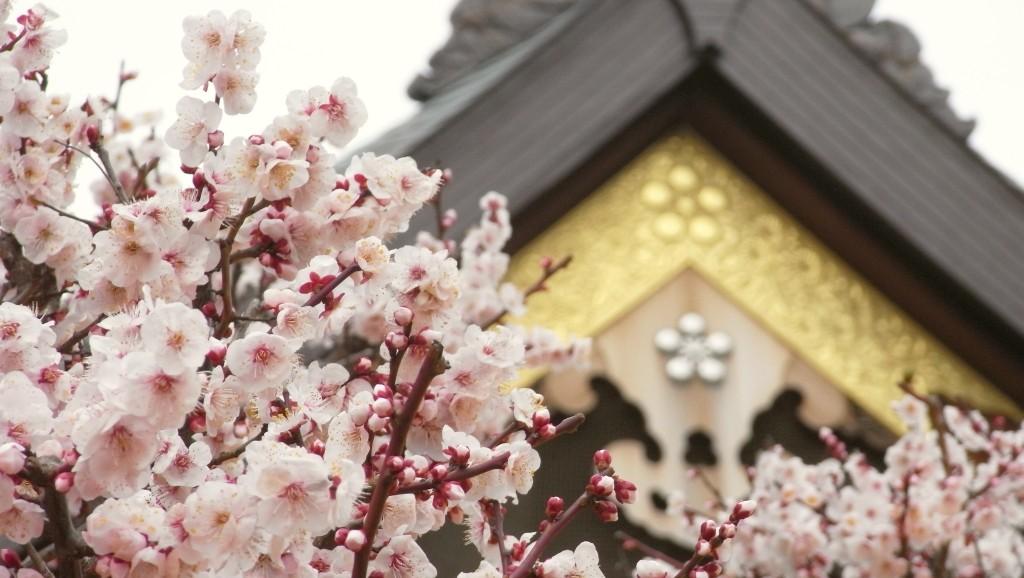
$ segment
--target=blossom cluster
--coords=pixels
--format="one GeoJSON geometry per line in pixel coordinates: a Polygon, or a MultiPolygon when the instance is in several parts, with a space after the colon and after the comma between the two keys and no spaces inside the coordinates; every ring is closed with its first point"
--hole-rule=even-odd
{"type": "Polygon", "coordinates": [[[0,572],[25,578],[56,570],[61,575],[432,577],[437,574],[415,539],[448,523],[461,523],[485,560],[475,576],[571,576],[574,559],[598,569],[592,545],[544,560],[545,545],[581,510],[611,522],[636,488],[613,472],[603,453],[582,496],[564,511],[552,501],[537,533],[501,538],[504,509],[531,489],[540,460],[536,447],[578,428],[582,415],[554,424],[538,393],[511,386],[521,368],[581,362],[590,347],[586,340],[562,340],[549,330],[504,324],[563,262],[542,262],[539,285],[523,290],[505,282],[510,221],[504,198],[492,192],[481,199],[482,219],[458,242],[445,236],[458,215],[440,208],[440,192],[451,175],[401,158],[364,152],[342,167],[331,149],[349,144],[367,116],[352,80],[290,93],[281,114],[257,134],[229,139],[219,128],[223,115],[248,113],[255,102],[263,28],[242,11],[229,16],[216,11],[184,21],[184,95],[162,140],[151,116],[123,116],[120,90],[135,74],[122,72],[115,99],[91,97],[79,102],[48,91],[47,67],[66,35],[51,27],[56,14],[38,5],[8,22],[10,3],[3,2],[0,89],[0,535],[26,547],[29,557],[3,552],[0,572]],[[99,209],[90,219],[71,210],[82,163],[94,164],[102,177],[90,186],[99,209]],[[415,212],[435,205],[443,226],[409,244],[396,243],[415,212]]]}
{"type": "MultiPolygon", "coordinates": [[[[729,561],[720,569],[723,576],[773,576],[801,578],[904,576],[915,578],[966,577],[1008,578],[1024,576],[1024,429],[1001,417],[990,417],[931,396],[916,394],[905,384],[908,394],[893,406],[908,431],[884,453],[884,469],[875,468],[861,452],[850,452],[836,434],[825,428],[820,435],[831,456],[818,464],[808,464],[777,447],[761,454],[751,472],[751,498],[758,503],[758,514],[739,527],[724,558],[729,561]]],[[[679,569],[654,555],[641,562],[635,574],[640,578],[674,576],[679,569]]],[[[705,515],[687,506],[683,495],[675,495],[669,505],[686,529],[705,515]]]]}

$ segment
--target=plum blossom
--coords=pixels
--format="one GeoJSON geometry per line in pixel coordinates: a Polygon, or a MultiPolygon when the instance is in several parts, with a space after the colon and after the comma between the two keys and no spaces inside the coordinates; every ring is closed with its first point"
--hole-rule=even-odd
{"type": "Polygon", "coordinates": [[[317,514],[326,511],[330,501],[328,470],[322,459],[308,454],[303,456],[297,455],[286,455],[274,458],[268,463],[262,464],[252,472],[246,474],[246,481],[254,496],[260,499],[257,510],[261,525],[269,531],[286,535],[301,530],[322,532],[327,521],[317,514]]]}
{"type": "Polygon", "coordinates": [[[332,86],[330,92],[319,86],[306,91],[294,91],[288,95],[288,108],[294,114],[304,114],[310,117],[312,131],[315,136],[326,138],[333,146],[342,147],[352,140],[358,130],[368,120],[365,105],[358,97],[355,84],[350,78],[339,78],[332,86]]]}
{"type": "Polygon", "coordinates": [[[279,385],[292,369],[293,352],[284,338],[276,335],[257,333],[231,343],[228,347],[226,357],[226,365],[248,388],[255,388],[279,385]]]}
{"type": "Polygon", "coordinates": [[[402,535],[394,538],[379,552],[371,567],[386,578],[433,578],[437,576],[437,571],[412,537],[407,535],[402,535]]]}
{"type": "Polygon", "coordinates": [[[216,131],[220,123],[222,112],[219,106],[212,102],[203,102],[193,97],[185,96],[178,102],[176,111],[179,118],[168,128],[165,138],[167,145],[180,151],[182,164],[189,166],[199,166],[209,149],[209,133],[216,131]]]}
{"type": "Polygon", "coordinates": [[[559,553],[545,561],[541,565],[541,573],[546,578],[603,578],[604,574],[599,567],[599,561],[595,546],[589,542],[581,542],[574,551],[567,550],[559,553]]]}
{"type": "Polygon", "coordinates": [[[183,370],[192,370],[199,367],[203,361],[209,348],[208,339],[208,325],[201,313],[180,303],[162,303],[157,305],[141,324],[140,333],[143,347],[149,351],[158,352],[159,366],[172,373],[177,373],[183,370]]]}

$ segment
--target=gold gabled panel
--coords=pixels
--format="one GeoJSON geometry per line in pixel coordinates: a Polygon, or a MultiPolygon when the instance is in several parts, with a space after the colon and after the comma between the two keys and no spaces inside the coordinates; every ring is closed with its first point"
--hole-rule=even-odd
{"type": "MultiPolygon", "coordinates": [[[[895,431],[901,428],[889,405],[901,395],[896,385],[907,371],[914,371],[918,387],[967,400],[977,407],[1018,414],[1015,404],[940,344],[700,139],[685,132],[657,142],[514,256],[509,278],[524,286],[536,278],[539,257],[573,254],[573,264],[549,281],[550,290],[532,297],[523,324],[541,324],[570,335],[595,336],[689,266],[694,268],[740,305],[863,408],[895,431]]],[[[638,336],[637,347],[650,347],[649,336],[638,336]]]]}

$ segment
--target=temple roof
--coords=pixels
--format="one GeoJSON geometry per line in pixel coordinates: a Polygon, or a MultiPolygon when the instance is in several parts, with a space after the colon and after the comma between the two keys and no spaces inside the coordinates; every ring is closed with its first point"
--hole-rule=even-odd
{"type": "Polygon", "coordinates": [[[776,149],[830,175],[822,194],[838,199],[848,194],[870,217],[867,226],[900,247],[901,254],[939,287],[960,295],[1008,340],[1024,344],[1024,253],[1017,248],[1024,237],[1024,197],[1018,188],[971,149],[965,140],[973,124],[956,116],[920,58],[918,41],[906,26],[870,17],[872,0],[462,0],[453,16],[453,36],[432,60],[433,71],[413,82],[411,93],[424,102],[420,113],[367,148],[392,154],[411,154],[425,163],[450,165],[457,177],[446,192],[446,203],[459,210],[463,227],[475,218],[478,194],[493,188],[506,194],[517,218],[542,196],[560,194],[556,189],[665,99],[687,105],[680,91],[711,78],[749,104],[782,139],[776,149]]]}

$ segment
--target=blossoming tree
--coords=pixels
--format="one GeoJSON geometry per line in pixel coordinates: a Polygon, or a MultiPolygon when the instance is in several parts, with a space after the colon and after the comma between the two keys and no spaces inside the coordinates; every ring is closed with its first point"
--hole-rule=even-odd
{"type": "MultiPolygon", "coordinates": [[[[187,61],[175,120],[161,140],[146,118],[130,119],[120,111],[122,88],[134,75],[121,72],[115,98],[74,99],[48,91],[47,68],[66,35],[51,26],[55,15],[39,5],[9,21],[10,2],[0,0],[0,479],[0,536],[20,546],[0,551],[0,577],[113,576],[428,578],[437,574],[416,539],[449,523],[462,525],[483,559],[465,578],[602,577],[595,548],[588,542],[559,553],[549,552],[551,541],[587,510],[608,523],[635,497],[637,487],[616,473],[606,450],[595,453],[593,472],[582,472],[578,498],[550,497],[533,533],[506,534],[505,510],[531,489],[541,446],[580,427],[581,415],[554,424],[539,394],[509,387],[520,368],[579,363],[590,343],[502,323],[568,261],[541,262],[537,283],[524,290],[502,281],[509,259],[502,249],[511,233],[505,200],[493,192],[481,198],[482,219],[461,240],[447,237],[457,215],[441,207],[441,192],[451,175],[404,158],[362,153],[340,170],[331,151],[350,143],[368,114],[350,79],[290,93],[280,115],[259,134],[229,139],[218,129],[223,116],[252,111],[264,30],[243,12],[185,19],[182,50],[187,61]],[[97,215],[89,219],[70,211],[82,163],[95,165],[97,215]],[[436,210],[438,228],[402,245],[414,212],[436,210]]],[[[899,405],[911,431],[887,453],[887,470],[878,472],[824,431],[833,459],[808,466],[778,450],[766,452],[752,472],[752,496],[765,512],[751,519],[755,502],[720,498],[701,511],[674,499],[681,523],[697,529],[690,558],[682,562],[626,536],[623,547],[645,554],[634,573],[641,578],[739,576],[964,576],[1023,576],[1024,435],[1015,425],[914,394],[899,405]]]]}
{"type": "Polygon", "coordinates": [[[507,504],[529,490],[540,459],[535,448],[579,427],[581,415],[555,424],[533,391],[506,387],[521,367],[574,363],[588,352],[587,341],[562,342],[549,331],[501,325],[563,262],[542,262],[538,284],[525,292],[502,281],[509,259],[501,250],[511,232],[504,198],[491,192],[480,200],[484,218],[459,241],[445,237],[456,216],[439,208],[445,172],[418,167],[414,159],[362,154],[340,171],[330,150],[348,144],[367,117],[352,80],[291,92],[279,115],[259,134],[229,139],[218,128],[223,117],[253,109],[264,30],[244,12],[185,19],[182,50],[187,61],[176,118],[163,139],[120,113],[121,89],[133,76],[122,72],[115,97],[78,100],[48,92],[47,67],[66,34],[51,27],[55,15],[39,5],[9,21],[10,2],[2,2],[3,43],[0,47],[0,231],[3,245],[0,288],[0,534],[25,549],[3,551],[0,576],[275,576],[428,577],[437,574],[415,539],[451,521],[465,523],[484,560],[473,576],[567,576],[581,566],[598,573],[593,545],[545,559],[549,542],[575,515],[590,509],[609,521],[636,490],[601,458],[590,481],[582,475],[580,497],[567,506],[553,498],[536,534],[505,536],[501,524],[507,504]],[[82,163],[92,163],[103,177],[91,187],[101,211],[91,219],[70,212],[82,163]],[[430,203],[438,210],[439,231],[397,248],[386,245],[408,229],[411,215],[430,203]]]}

